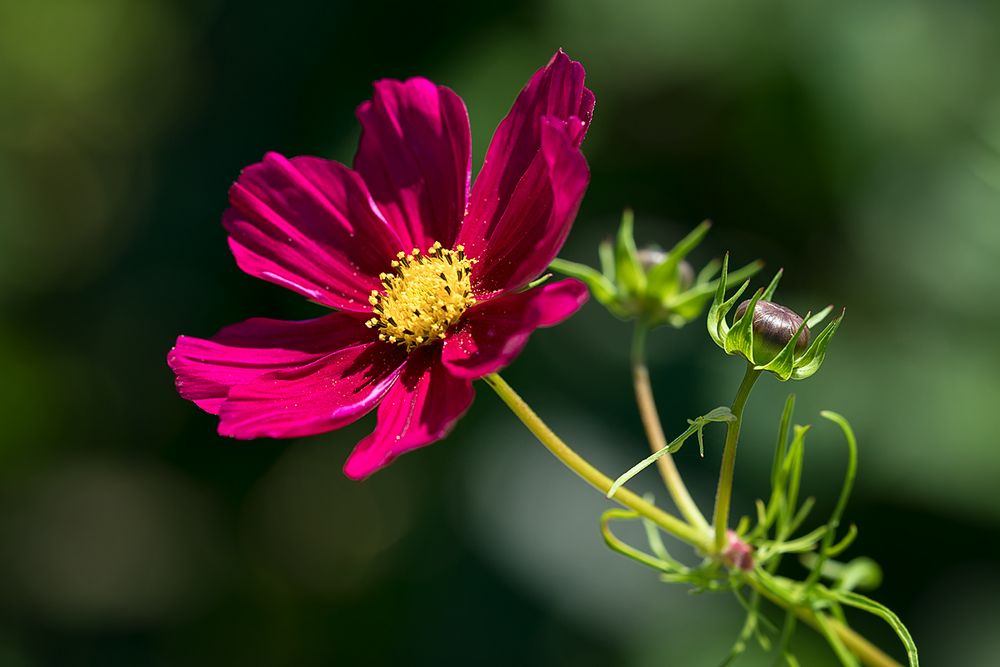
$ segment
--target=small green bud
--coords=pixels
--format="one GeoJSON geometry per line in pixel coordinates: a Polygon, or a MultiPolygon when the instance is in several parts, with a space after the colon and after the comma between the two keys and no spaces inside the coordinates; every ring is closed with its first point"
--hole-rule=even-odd
{"type": "MultiPolygon", "coordinates": [[[[721,264],[715,259],[697,273],[685,258],[702,240],[710,228],[709,221],[703,222],[667,251],[652,245],[637,250],[633,233],[634,216],[630,210],[626,210],[614,241],[604,241],[599,248],[601,270],[560,259],[553,260],[549,268],[585,282],[596,299],[619,319],[640,319],[649,327],[667,324],[679,328],[700,316],[716,291],[719,281],[714,278],[721,264]]],[[[755,274],[763,265],[759,262],[754,262],[732,273],[729,278],[742,280],[755,274]]]]}
{"type": "MultiPolygon", "coordinates": [[[[767,364],[783,349],[797,332],[799,332],[795,347],[795,355],[799,356],[805,352],[810,342],[810,332],[808,326],[804,326],[803,318],[787,307],[766,300],[758,300],[754,309],[751,326],[753,331],[753,357],[757,364],[767,364]]],[[[751,303],[749,298],[738,305],[733,319],[738,320],[743,317],[751,303]]]]}

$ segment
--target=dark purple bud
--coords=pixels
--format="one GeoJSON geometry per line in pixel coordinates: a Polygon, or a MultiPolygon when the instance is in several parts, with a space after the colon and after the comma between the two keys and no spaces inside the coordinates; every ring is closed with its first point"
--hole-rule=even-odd
{"type": "MultiPolygon", "coordinates": [[[[646,273],[666,260],[667,256],[667,252],[655,247],[645,247],[637,251],[637,258],[640,265],[646,273]]],[[[695,277],[693,267],[685,260],[681,260],[678,267],[678,275],[679,293],[688,290],[694,282],[695,277]]]]}
{"type": "MultiPolygon", "coordinates": [[[[803,319],[792,310],[779,304],[759,299],[754,310],[752,324],[754,347],[754,362],[760,365],[765,364],[772,360],[791,339],[803,323],[803,319]]],[[[802,354],[808,347],[810,340],[810,333],[808,327],[803,327],[796,342],[795,349],[796,355],[802,354]]],[[[745,313],[751,300],[745,300],[736,308],[734,321],[739,320],[745,313]]]]}

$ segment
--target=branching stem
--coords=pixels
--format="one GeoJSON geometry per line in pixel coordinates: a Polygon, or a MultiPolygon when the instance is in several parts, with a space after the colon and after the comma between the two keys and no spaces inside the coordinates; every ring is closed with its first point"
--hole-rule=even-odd
{"type": "MultiPolygon", "coordinates": [[[[496,373],[483,378],[518,418],[552,454],[573,471],[603,494],[608,493],[613,481],[574,451],[548,427],[518,394],[496,373]]],[[[834,619],[825,616],[821,622],[817,617],[817,612],[793,602],[790,595],[783,595],[773,590],[774,582],[766,583],[753,572],[746,575],[747,583],[765,597],[784,609],[789,609],[805,622],[818,629],[823,622],[867,667],[902,667],[888,656],[855,631],[834,619]]],[[[704,554],[710,553],[713,546],[711,536],[652,504],[625,488],[620,488],[613,497],[616,502],[648,519],[668,533],[689,544],[704,554]]],[[[751,386],[756,377],[750,378],[749,370],[734,403],[733,413],[740,416],[751,386]]]]}

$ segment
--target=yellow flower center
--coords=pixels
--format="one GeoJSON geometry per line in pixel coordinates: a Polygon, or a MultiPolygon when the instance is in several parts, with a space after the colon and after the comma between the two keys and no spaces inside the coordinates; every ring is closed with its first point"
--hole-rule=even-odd
{"type": "Polygon", "coordinates": [[[445,338],[449,328],[457,323],[464,311],[476,302],[471,293],[470,269],[477,260],[466,258],[463,245],[456,246],[454,250],[445,249],[436,241],[424,254],[416,247],[409,254],[400,251],[392,264],[396,274],[380,273],[383,290],[373,290],[369,298],[374,316],[365,323],[370,328],[379,328],[379,340],[402,345],[408,350],[445,338]]]}

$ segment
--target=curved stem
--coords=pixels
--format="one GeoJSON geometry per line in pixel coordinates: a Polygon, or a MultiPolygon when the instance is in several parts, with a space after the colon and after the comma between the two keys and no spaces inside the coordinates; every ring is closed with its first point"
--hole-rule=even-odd
{"type": "MultiPolygon", "coordinates": [[[[510,386],[496,373],[483,378],[522,422],[549,451],[584,480],[606,495],[614,481],[605,475],[576,453],[551,430],[510,386]]],[[[689,525],[680,519],[664,511],[625,488],[619,488],[613,497],[615,501],[657,524],[665,531],[706,552],[711,545],[709,536],[689,525]]]]}
{"type": "MultiPolygon", "coordinates": [[[[655,453],[668,445],[656,406],[645,358],[645,347],[648,329],[645,323],[637,321],[632,339],[631,361],[634,389],[641,418],[647,437],[651,451],[655,453]]],[[[673,460],[672,454],[668,453],[657,459],[657,465],[662,478],[676,506],[689,523],[706,533],[711,531],[709,524],[688,491],[673,460]]]]}
{"type": "Polygon", "coordinates": [[[728,424],[719,482],[713,516],[713,523],[715,530],[714,550],[721,553],[726,546],[726,532],[731,502],[736,452],[744,407],[754,384],[762,372],[755,370],[752,364],[748,364],[747,369],[731,408],[735,419],[728,424]]]}

